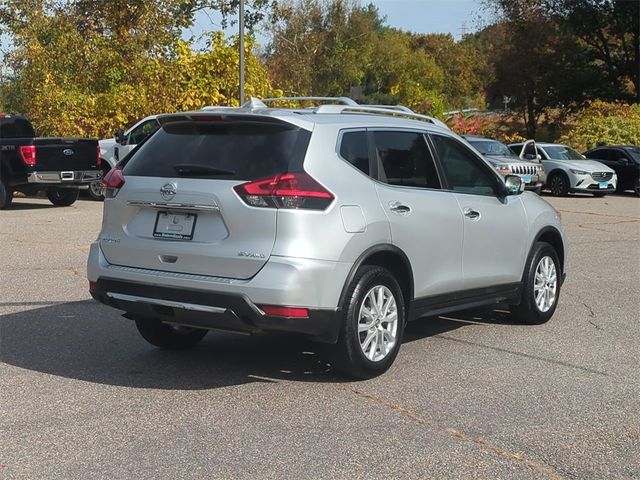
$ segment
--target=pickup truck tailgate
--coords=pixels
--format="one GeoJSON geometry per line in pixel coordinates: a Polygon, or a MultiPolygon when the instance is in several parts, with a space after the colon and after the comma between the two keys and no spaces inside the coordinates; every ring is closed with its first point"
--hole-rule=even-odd
{"type": "Polygon", "coordinates": [[[90,170],[98,168],[97,161],[98,156],[97,151],[98,145],[96,140],[76,138],[37,138],[33,141],[36,148],[36,164],[33,170],[45,171],[50,170],[54,171],[75,170],[90,170]]]}

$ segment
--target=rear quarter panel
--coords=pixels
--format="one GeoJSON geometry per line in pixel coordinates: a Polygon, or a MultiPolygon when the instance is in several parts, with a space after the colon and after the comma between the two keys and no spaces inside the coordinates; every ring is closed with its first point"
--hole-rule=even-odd
{"type": "Polygon", "coordinates": [[[339,157],[336,150],[339,131],[346,127],[316,125],[311,138],[304,164],[304,170],[335,195],[335,200],[326,211],[279,210],[277,220],[277,236],[272,255],[334,261],[352,263],[368,248],[375,245],[391,242],[391,234],[387,220],[378,200],[373,180],[339,157]]]}

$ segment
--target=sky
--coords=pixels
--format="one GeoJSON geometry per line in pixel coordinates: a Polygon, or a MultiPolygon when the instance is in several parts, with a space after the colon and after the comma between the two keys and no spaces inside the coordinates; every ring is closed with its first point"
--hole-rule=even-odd
{"type": "MultiPolygon", "coordinates": [[[[478,30],[478,19],[482,13],[482,0],[362,0],[362,4],[373,3],[379,9],[381,16],[386,17],[388,26],[419,33],[450,33],[458,40],[464,30],[469,33],[478,30]]],[[[183,38],[199,37],[203,32],[220,29],[220,16],[215,13],[200,12],[197,16],[194,25],[184,32],[183,38]]],[[[7,37],[0,37],[0,64],[2,60],[2,50],[11,47],[7,37]]],[[[237,25],[224,31],[229,35],[237,33],[237,25]]],[[[266,42],[266,38],[258,32],[257,39],[263,46],[266,42]]]]}
{"type": "MultiPolygon", "coordinates": [[[[418,33],[451,33],[456,39],[460,38],[462,32],[470,33],[478,30],[478,19],[482,14],[483,10],[481,0],[361,0],[362,4],[373,3],[379,10],[382,17],[386,17],[387,25],[393,27],[418,33]]],[[[215,13],[207,13],[201,12],[196,18],[195,24],[190,30],[186,31],[184,37],[197,36],[203,32],[215,29],[220,29],[220,16],[215,13]]],[[[224,30],[228,35],[237,33],[237,26],[224,30]]],[[[258,42],[264,45],[266,38],[258,32],[257,36],[258,42]]]]}

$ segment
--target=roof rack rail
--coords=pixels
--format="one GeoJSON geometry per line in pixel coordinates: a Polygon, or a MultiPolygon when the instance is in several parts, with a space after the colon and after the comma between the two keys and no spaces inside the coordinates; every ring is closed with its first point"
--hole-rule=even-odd
{"type": "Polygon", "coordinates": [[[405,106],[401,105],[381,105],[367,104],[358,105],[361,107],[376,108],[380,108],[390,110],[403,112],[410,113],[416,113],[412,111],[412,110],[405,106]]]}
{"type": "Polygon", "coordinates": [[[265,104],[268,103],[273,103],[279,101],[312,101],[333,102],[337,102],[343,105],[354,106],[358,106],[357,102],[352,99],[348,97],[327,97],[305,96],[293,97],[275,97],[262,99],[258,100],[265,104]]]}
{"type": "Polygon", "coordinates": [[[315,113],[346,114],[374,114],[401,117],[415,120],[428,122],[445,129],[450,130],[450,128],[442,121],[433,117],[416,113],[405,107],[401,108],[390,106],[378,106],[374,107],[363,105],[349,106],[351,105],[321,105],[315,109],[315,113]]]}

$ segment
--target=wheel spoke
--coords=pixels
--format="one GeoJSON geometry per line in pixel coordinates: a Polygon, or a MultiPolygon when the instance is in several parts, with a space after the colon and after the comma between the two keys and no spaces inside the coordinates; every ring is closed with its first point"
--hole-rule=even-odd
{"type": "Polygon", "coordinates": [[[373,326],[373,320],[370,321],[366,323],[359,323],[358,326],[358,331],[359,333],[367,331],[373,326]]]}
{"type": "Polygon", "coordinates": [[[361,345],[364,352],[366,355],[367,349],[367,347],[369,347],[375,336],[375,332],[370,332],[366,337],[364,341],[361,345]]]}
{"type": "Polygon", "coordinates": [[[383,306],[384,302],[384,291],[382,287],[378,287],[376,292],[377,296],[377,301],[376,305],[377,311],[382,317],[383,306]]]}
{"type": "Polygon", "coordinates": [[[373,361],[375,356],[378,344],[378,333],[377,331],[372,334],[372,339],[371,346],[369,352],[368,358],[373,361]]]}
{"type": "Polygon", "coordinates": [[[375,296],[374,290],[372,290],[368,293],[367,297],[371,306],[376,314],[380,314],[377,304],[375,296]]]}

